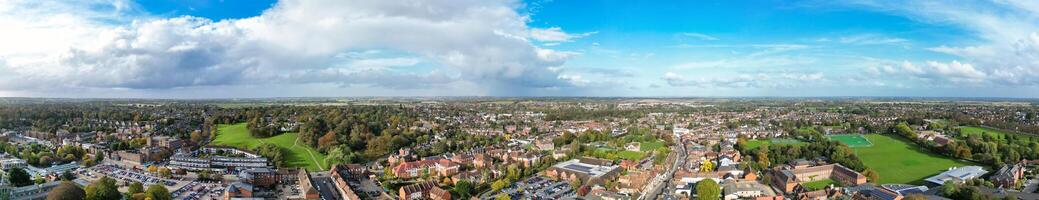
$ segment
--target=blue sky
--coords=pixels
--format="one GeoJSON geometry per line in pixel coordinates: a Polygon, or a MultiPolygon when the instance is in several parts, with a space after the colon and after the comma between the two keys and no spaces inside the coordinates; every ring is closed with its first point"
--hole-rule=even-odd
{"type": "Polygon", "coordinates": [[[0,48],[0,73],[0,96],[191,98],[335,96],[919,96],[948,97],[1038,97],[1039,90],[1039,3],[1021,0],[947,2],[910,2],[877,0],[827,1],[655,1],[650,3],[626,1],[550,1],[476,0],[400,1],[242,0],[133,1],[125,0],[51,1],[14,0],[0,7],[0,24],[18,31],[0,34],[0,41],[10,45],[0,48]]]}

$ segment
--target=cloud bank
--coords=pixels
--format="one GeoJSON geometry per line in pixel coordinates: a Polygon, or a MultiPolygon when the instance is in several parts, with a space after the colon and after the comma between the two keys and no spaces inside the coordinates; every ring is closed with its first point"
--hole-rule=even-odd
{"type": "Polygon", "coordinates": [[[539,29],[526,26],[530,18],[515,11],[523,4],[510,0],[411,0],[395,1],[283,0],[256,17],[216,21],[190,16],[163,18],[140,13],[132,2],[117,1],[67,1],[41,2],[29,0],[1,0],[0,5],[0,25],[9,31],[0,32],[0,40],[6,47],[0,49],[0,82],[0,90],[68,90],[80,88],[110,88],[134,90],[165,89],[207,86],[330,83],[345,87],[358,85],[394,89],[434,88],[472,90],[472,95],[482,95],[505,91],[512,94],[575,86],[556,69],[577,54],[539,47],[531,41],[567,42],[592,33],[568,34],[557,28],[539,29]]]}

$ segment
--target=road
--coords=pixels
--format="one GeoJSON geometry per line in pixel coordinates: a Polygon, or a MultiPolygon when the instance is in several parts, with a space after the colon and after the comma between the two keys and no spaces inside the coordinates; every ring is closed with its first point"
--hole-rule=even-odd
{"type": "Polygon", "coordinates": [[[327,200],[335,200],[340,199],[333,182],[331,178],[328,174],[322,173],[311,173],[313,183],[316,188],[319,192],[322,199],[327,200]]]}
{"type": "Polygon", "coordinates": [[[643,195],[638,198],[640,200],[653,200],[657,198],[662,192],[665,187],[669,185],[670,180],[674,177],[674,173],[683,165],[686,159],[686,154],[685,145],[678,143],[672,147],[674,152],[677,152],[677,156],[673,164],[666,173],[657,176],[648,186],[646,187],[650,189],[644,189],[643,195]]]}

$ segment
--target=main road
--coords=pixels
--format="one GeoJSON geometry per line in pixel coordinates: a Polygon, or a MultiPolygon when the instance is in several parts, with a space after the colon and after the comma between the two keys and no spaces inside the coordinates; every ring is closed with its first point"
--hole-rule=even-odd
{"type": "Polygon", "coordinates": [[[673,151],[677,152],[677,155],[673,164],[665,173],[657,176],[647,187],[648,188],[637,200],[655,200],[662,192],[673,178],[676,171],[685,163],[687,155],[686,154],[685,146],[682,142],[677,142],[672,148],[673,151]]]}

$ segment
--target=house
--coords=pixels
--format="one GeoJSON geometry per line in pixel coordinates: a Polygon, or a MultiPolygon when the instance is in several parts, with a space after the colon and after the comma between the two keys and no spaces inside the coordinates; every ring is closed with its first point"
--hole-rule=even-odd
{"type": "Polygon", "coordinates": [[[296,176],[298,179],[298,184],[302,192],[303,199],[308,199],[312,200],[321,199],[320,194],[314,186],[310,176],[304,168],[300,168],[296,176]]]}
{"type": "Polygon", "coordinates": [[[629,151],[640,151],[640,143],[638,142],[631,142],[625,146],[625,149],[629,151]]]}
{"type": "Polygon", "coordinates": [[[644,186],[648,184],[656,174],[651,171],[646,170],[640,171],[629,172],[627,176],[622,176],[617,179],[617,183],[619,183],[620,187],[620,191],[628,193],[640,193],[644,186]]]}
{"type": "Polygon", "coordinates": [[[236,182],[229,184],[224,194],[224,200],[236,199],[247,198],[253,198],[253,186],[247,183],[239,182],[236,182]]]}
{"type": "Polygon", "coordinates": [[[240,180],[253,186],[270,187],[279,182],[278,176],[275,171],[268,168],[251,168],[241,171],[238,176],[240,180]]]}
{"type": "Polygon", "coordinates": [[[460,165],[447,159],[431,159],[427,160],[424,160],[402,163],[393,169],[394,174],[399,178],[406,178],[404,179],[421,177],[424,175],[439,177],[444,177],[453,175],[459,172],[460,165]]]}
{"type": "Polygon", "coordinates": [[[1021,163],[1017,163],[1012,165],[1008,164],[1003,165],[995,174],[990,177],[991,180],[996,186],[1004,188],[1016,188],[1018,183],[1024,175],[1024,168],[1021,163]]]}
{"type": "Polygon", "coordinates": [[[427,181],[401,187],[399,190],[399,195],[400,199],[410,200],[413,199],[421,199],[444,200],[451,200],[451,194],[447,191],[437,186],[435,182],[431,181],[427,181]]]}
{"type": "Polygon", "coordinates": [[[339,194],[338,194],[342,199],[351,200],[360,200],[360,197],[356,194],[354,190],[349,183],[351,179],[355,179],[357,175],[362,175],[366,172],[356,170],[357,168],[364,169],[364,166],[342,165],[334,165],[330,171],[330,175],[336,190],[339,194]]]}
{"type": "Polygon", "coordinates": [[[756,181],[732,181],[726,183],[722,185],[723,196],[725,200],[742,199],[754,199],[761,198],[770,199],[774,198],[778,196],[780,197],[782,196],[776,194],[771,187],[760,183],[756,181]]]}

